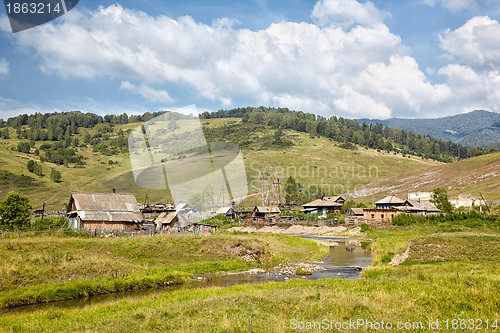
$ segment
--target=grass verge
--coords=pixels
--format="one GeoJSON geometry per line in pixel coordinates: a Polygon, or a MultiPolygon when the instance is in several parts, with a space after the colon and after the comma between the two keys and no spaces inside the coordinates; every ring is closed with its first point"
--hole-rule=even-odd
{"type": "Polygon", "coordinates": [[[326,255],[327,248],[313,241],[284,236],[238,235],[218,233],[212,235],[202,236],[189,235],[122,238],[86,238],[43,236],[10,238],[0,240],[0,270],[5,273],[0,276],[0,308],[37,303],[72,299],[94,295],[181,283],[191,278],[192,274],[215,273],[233,271],[241,271],[257,267],[269,267],[281,262],[310,261],[326,255]]]}

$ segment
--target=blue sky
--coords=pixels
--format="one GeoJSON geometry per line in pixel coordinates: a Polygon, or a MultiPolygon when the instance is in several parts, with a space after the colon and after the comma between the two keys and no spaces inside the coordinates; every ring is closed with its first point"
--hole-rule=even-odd
{"type": "Polygon", "coordinates": [[[138,113],[176,108],[194,104],[199,111],[253,105],[278,106],[330,116],[382,118],[397,117],[415,118],[444,116],[482,109],[499,112],[500,106],[500,4],[492,0],[396,0],[374,1],[339,0],[239,1],[82,1],[71,12],[49,23],[15,34],[11,32],[5,9],[0,14],[0,117],[5,118],[22,113],[80,110],[101,114],[138,113]]]}

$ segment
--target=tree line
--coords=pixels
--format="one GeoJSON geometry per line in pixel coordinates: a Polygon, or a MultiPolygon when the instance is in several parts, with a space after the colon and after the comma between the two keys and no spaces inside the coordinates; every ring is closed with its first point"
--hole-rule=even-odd
{"type": "Polygon", "coordinates": [[[248,107],[228,110],[221,110],[214,112],[205,112],[200,115],[201,119],[222,118],[229,118],[234,117],[241,118],[244,124],[265,125],[280,129],[290,129],[307,133],[312,137],[323,136],[341,143],[342,148],[350,149],[357,145],[382,151],[401,153],[405,155],[413,155],[445,162],[450,162],[475,156],[480,150],[476,148],[468,147],[448,141],[444,141],[408,131],[385,127],[381,124],[374,124],[360,123],[355,120],[333,116],[328,119],[311,113],[290,110],[287,108],[248,107]]]}

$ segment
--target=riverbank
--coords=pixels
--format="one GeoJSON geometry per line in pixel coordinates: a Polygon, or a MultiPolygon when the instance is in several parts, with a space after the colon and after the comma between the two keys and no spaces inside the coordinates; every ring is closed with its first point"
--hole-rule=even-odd
{"type": "Polygon", "coordinates": [[[329,226],[319,226],[321,227],[309,226],[294,225],[289,227],[273,226],[264,226],[259,228],[252,226],[233,227],[228,230],[231,232],[256,233],[263,234],[279,234],[297,236],[324,236],[322,237],[331,236],[355,237],[363,234],[360,227],[355,227],[349,228],[342,226],[337,226],[333,227],[329,226]]]}
{"type": "Polygon", "coordinates": [[[185,235],[174,236],[162,235],[151,237],[111,238],[85,238],[58,236],[20,237],[0,240],[0,269],[3,273],[0,277],[0,308],[72,299],[94,295],[183,283],[192,279],[193,274],[215,273],[247,270],[253,268],[267,268],[283,262],[314,261],[326,255],[328,248],[313,241],[279,235],[238,235],[222,233],[203,236],[185,235]]]}
{"type": "MultiPolygon", "coordinates": [[[[319,322],[334,323],[353,322],[390,323],[395,326],[399,323],[411,325],[403,331],[435,332],[428,324],[439,322],[440,331],[471,331],[467,329],[452,329],[452,320],[474,320],[474,325],[482,325],[484,331],[497,331],[492,326],[500,320],[500,258],[497,254],[500,250],[499,235],[476,232],[436,233],[437,228],[396,228],[391,236],[379,237],[380,230],[372,230],[371,235],[376,236],[376,243],[382,240],[384,249],[392,242],[394,251],[403,235],[431,232],[417,237],[406,261],[396,267],[382,263],[363,273],[362,279],[322,279],[314,281],[303,279],[291,279],[286,282],[276,282],[233,286],[226,288],[201,288],[158,293],[136,300],[127,300],[75,309],[49,309],[20,314],[7,314],[0,316],[0,330],[31,332],[42,331],[75,332],[95,331],[104,332],[132,332],[155,331],[181,332],[222,331],[283,332],[297,331],[295,325],[319,322]],[[434,253],[440,248],[445,249],[438,259],[434,253]],[[485,328],[488,319],[489,330],[485,328]],[[447,320],[449,327],[444,326],[447,320]]],[[[362,325],[348,328],[343,331],[356,332],[375,331],[362,325]]]]}

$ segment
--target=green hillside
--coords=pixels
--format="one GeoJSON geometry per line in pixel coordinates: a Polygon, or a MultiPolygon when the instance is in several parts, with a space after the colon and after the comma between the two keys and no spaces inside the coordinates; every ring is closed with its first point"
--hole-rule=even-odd
{"type": "MultiPolygon", "coordinates": [[[[21,137],[31,130],[29,125],[23,125],[15,129],[8,126],[9,138],[0,139],[0,200],[12,189],[28,195],[34,209],[40,209],[44,201],[48,210],[60,210],[66,205],[72,192],[110,192],[114,189],[118,192],[134,193],[139,202],[144,202],[146,193],[152,202],[171,202],[168,191],[144,189],[135,185],[127,149],[123,144],[130,131],[140,126],[141,122],[121,124],[117,121],[110,126],[103,124],[87,127],[75,126],[71,134],[63,133],[60,141],[33,141],[28,153],[18,151],[18,143],[30,141],[21,137]],[[32,159],[42,166],[43,177],[27,171],[27,162],[32,159]],[[73,149],[78,162],[74,163],[66,161],[65,149],[73,149]],[[57,164],[48,160],[42,146],[54,153],[48,154],[62,158],[57,164]],[[50,179],[51,168],[61,173],[61,182],[55,182],[50,179]],[[57,142],[65,142],[68,148],[49,146],[57,142]]],[[[240,138],[247,174],[247,178],[251,193],[261,192],[261,175],[274,170],[282,180],[282,188],[288,176],[292,176],[302,184],[304,189],[313,192],[319,187],[324,194],[341,194],[377,180],[411,171],[418,172],[443,164],[439,162],[418,157],[404,157],[400,154],[369,149],[354,145],[349,149],[341,148],[342,144],[326,137],[311,137],[309,134],[286,129],[276,135],[277,129],[269,126],[248,125],[250,128],[243,128],[244,137],[240,138]]],[[[202,122],[208,141],[220,141],[230,139],[230,135],[224,135],[223,130],[228,127],[237,128],[242,124],[240,118],[225,118],[223,119],[204,119],[202,122]]],[[[252,205],[259,202],[260,194],[247,199],[245,205],[252,205]]]]}
{"type": "Polygon", "coordinates": [[[440,187],[447,189],[449,197],[453,198],[459,195],[471,195],[475,197],[479,197],[479,189],[488,202],[500,202],[500,152],[496,152],[449,164],[445,164],[425,170],[415,171],[410,171],[403,175],[389,177],[375,182],[350,193],[350,195],[358,199],[376,200],[388,194],[405,197],[407,192],[424,191],[432,191],[433,188],[440,187]]]}

